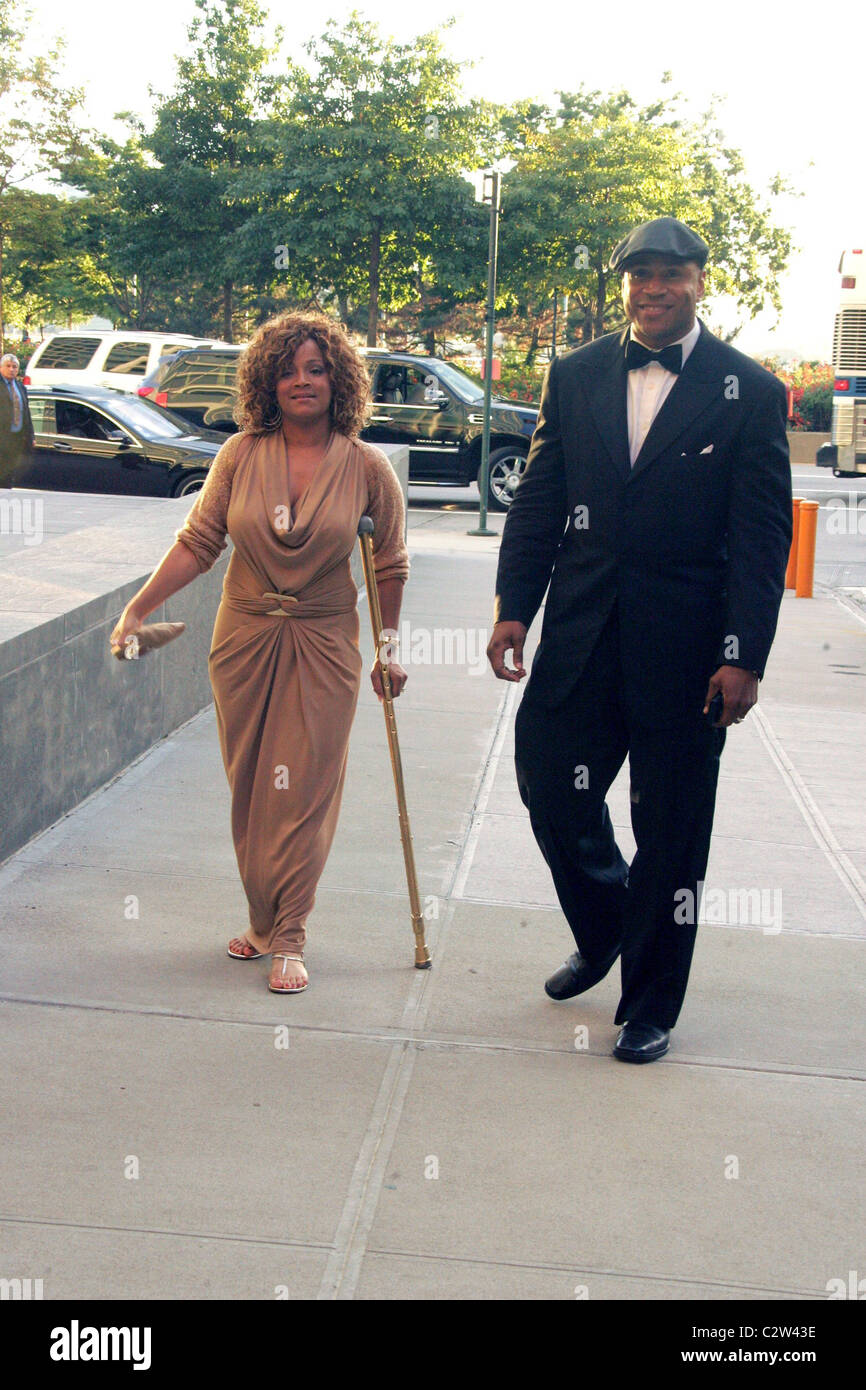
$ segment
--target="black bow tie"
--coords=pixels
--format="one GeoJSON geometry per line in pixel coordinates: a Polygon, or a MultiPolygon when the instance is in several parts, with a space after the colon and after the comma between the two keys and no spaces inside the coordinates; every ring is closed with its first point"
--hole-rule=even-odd
{"type": "Polygon", "coordinates": [[[682,344],[669,345],[656,352],[652,351],[635,339],[631,338],[627,341],[625,357],[627,371],[641,368],[651,362],[657,362],[667,370],[678,375],[682,369],[682,344]]]}

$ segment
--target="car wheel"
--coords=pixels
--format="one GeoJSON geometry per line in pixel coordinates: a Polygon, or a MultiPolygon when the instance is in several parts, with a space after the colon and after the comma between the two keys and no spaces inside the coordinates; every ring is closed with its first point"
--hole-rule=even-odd
{"type": "Polygon", "coordinates": [[[206,473],[186,473],[175,485],[172,491],[172,496],[178,498],[192,494],[200,490],[206,478],[206,473]]]}
{"type": "Polygon", "coordinates": [[[837,466],[832,469],[834,477],[854,477],[858,476],[857,473],[839,469],[837,466]]]}
{"type": "MultiPolygon", "coordinates": [[[[527,454],[514,446],[507,446],[492,451],[489,457],[488,490],[487,504],[491,510],[507,511],[525,469],[527,458],[527,454]]],[[[479,470],[479,487],[481,479],[479,470]]]]}

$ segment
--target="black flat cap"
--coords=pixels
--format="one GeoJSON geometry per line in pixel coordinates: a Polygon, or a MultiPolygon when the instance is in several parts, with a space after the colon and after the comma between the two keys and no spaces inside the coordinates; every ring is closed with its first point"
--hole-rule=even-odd
{"type": "Polygon", "coordinates": [[[705,241],[684,223],[672,217],[660,217],[637,226],[616,246],[610,258],[609,269],[617,274],[623,270],[627,261],[639,254],[664,254],[684,260],[696,261],[703,269],[710,251],[705,241]]]}

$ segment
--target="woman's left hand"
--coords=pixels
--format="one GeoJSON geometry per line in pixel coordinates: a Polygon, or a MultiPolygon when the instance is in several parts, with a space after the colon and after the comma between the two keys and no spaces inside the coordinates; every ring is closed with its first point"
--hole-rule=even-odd
{"type": "MultiPolygon", "coordinates": [[[[402,691],[408,678],[407,672],[399,663],[392,661],[388,665],[392,697],[397,697],[402,691]]],[[[371,679],[373,688],[381,702],[384,697],[381,668],[378,659],[371,670],[371,679]]]]}

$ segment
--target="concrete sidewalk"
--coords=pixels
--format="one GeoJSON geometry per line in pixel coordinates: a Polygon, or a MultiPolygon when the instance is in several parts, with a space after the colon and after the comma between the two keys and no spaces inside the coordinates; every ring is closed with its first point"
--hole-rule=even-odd
{"type": "MultiPolygon", "coordinates": [[[[234,963],[224,946],[247,920],[229,832],[229,801],[211,709],[198,716],[0,868],[4,1072],[1,1276],[44,1279],[45,1298],[305,1298],[544,1299],[827,1298],[827,1281],[866,1271],[861,1222],[866,930],[866,623],[860,611],[831,597],[787,599],[759,708],[727,741],[707,885],[715,919],[701,927],[688,997],[668,1058],[648,1068],[613,1061],[616,972],[584,998],[555,1006],[541,984],[573,947],[514,785],[511,730],[519,692],[452,660],[413,665],[397,714],[434,970],[416,973],[382,710],[364,683],[339,831],[309,925],[310,990],[285,1000],[266,992],[267,962],[234,963]],[[745,925],[736,912],[750,892],[755,909],[745,925]]],[[[470,634],[469,662],[489,625],[498,541],[466,537],[471,513],[412,511],[413,574],[403,610],[416,642],[446,628],[470,634]]],[[[632,849],[625,775],[614,786],[610,806],[627,856],[632,849]]],[[[370,663],[367,606],[361,624],[370,663]]]]}

